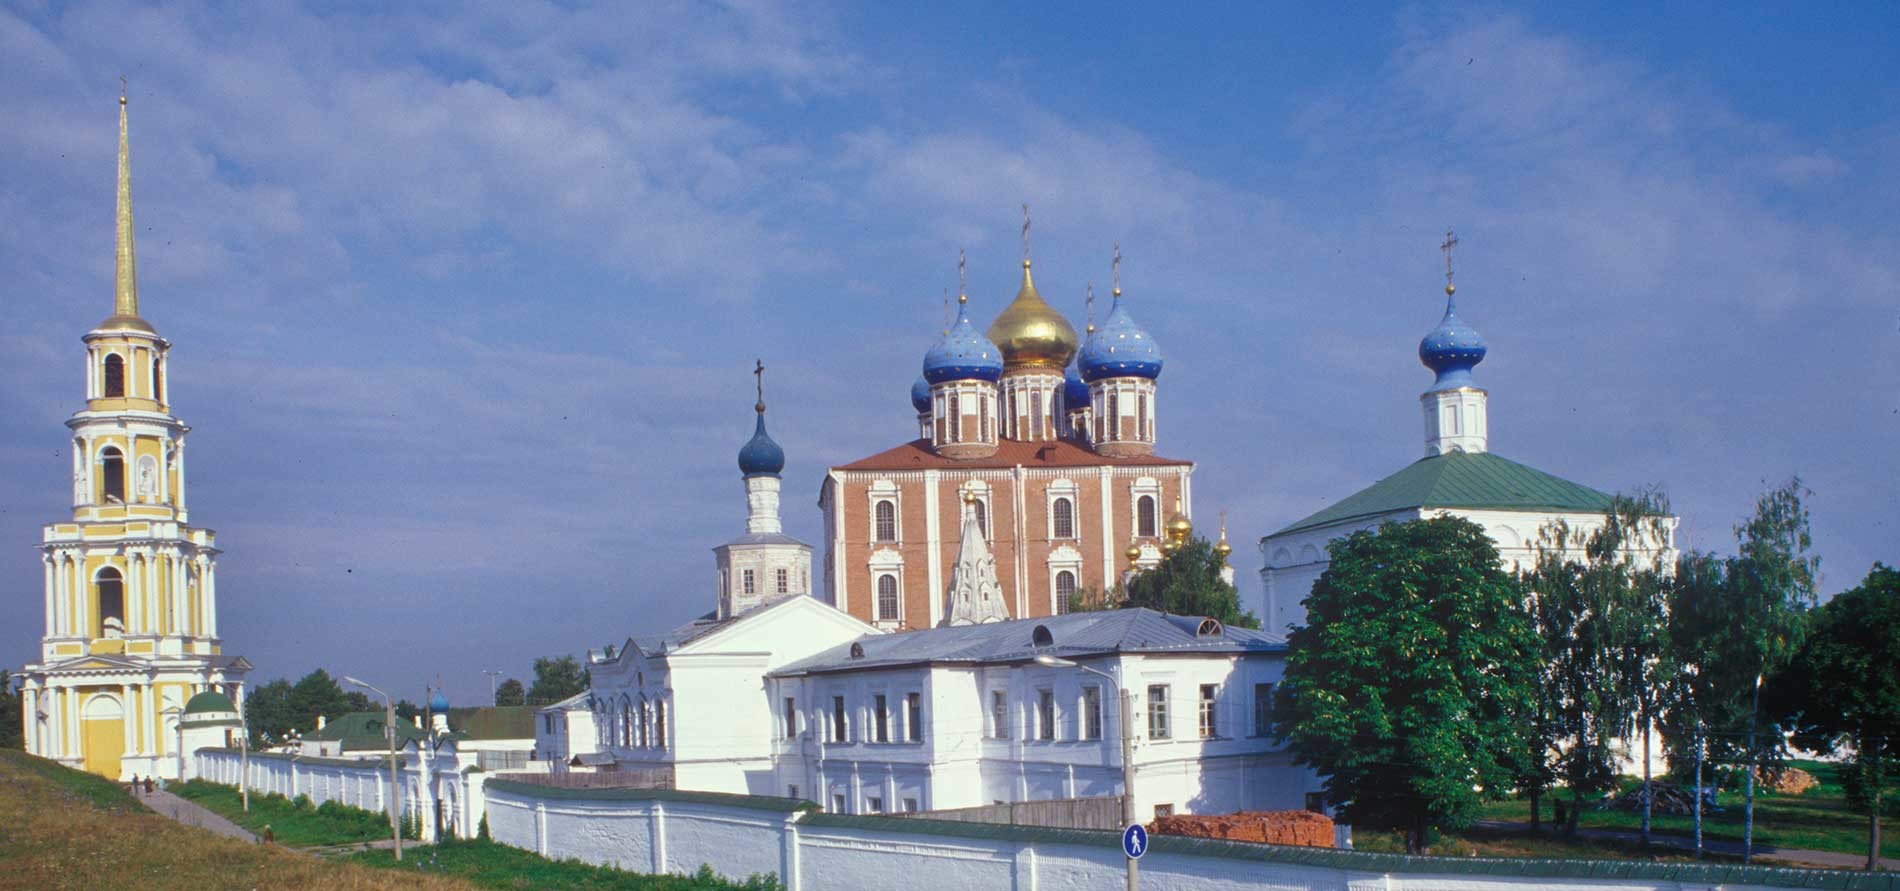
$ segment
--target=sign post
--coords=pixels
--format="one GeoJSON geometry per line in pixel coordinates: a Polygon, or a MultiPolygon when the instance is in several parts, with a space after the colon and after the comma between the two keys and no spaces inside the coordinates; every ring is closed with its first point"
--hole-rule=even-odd
{"type": "Polygon", "coordinates": [[[1138,823],[1130,823],[1124,830],[1121,838],[1123,850],[1127,858],[1128,870],[1127,879],[1129,889],[1135,888],[1137,881],[1137,862],[1146,852],[1148,845],[1148,835],[1144,827],[1138,823]]]}

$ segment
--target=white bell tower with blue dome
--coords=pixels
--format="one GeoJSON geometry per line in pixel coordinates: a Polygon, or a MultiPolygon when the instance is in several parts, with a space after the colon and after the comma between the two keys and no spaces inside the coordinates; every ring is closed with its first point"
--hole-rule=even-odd
{"type": "Polygon", "coordinates": [[[1425,430],[1426,456],[1434,456],[1453,452],[1480,453],[1488,451],[1487,392],[1475,384],[1470,371],[1486,357],[1487,347],[1477,332],[1457,316],[1450,258],[1451,249],[1458,243],[1450,231],[1441,249],[1447,253],[1446,312],[1439,325],[1422,339],[1419,346],[1419,360],[1437,374],[1433,386],[1420,396],[1425,430]]]}
{"type": "Polygon", "coordinates": [[[810,593],[811,546],[784,534],[779,509],[782,470],[785,464],[785,451],[767,434],[762,382],[763,368],[762,360],[755,367],[758,391],[755,432],[736,456],[747,496],[747,533],[714,549],[718,574],[717,618],[724,619],[769,602],[810,593]]]}

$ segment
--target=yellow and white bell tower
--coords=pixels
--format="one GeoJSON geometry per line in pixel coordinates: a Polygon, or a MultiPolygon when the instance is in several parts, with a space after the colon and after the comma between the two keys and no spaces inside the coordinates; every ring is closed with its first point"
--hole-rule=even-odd
{"type": "Polygon", "coordinates": [[[121,96],[118,164],[115,301],[113,314],[84,336],[86,402],[71,418],[73,517],[43,527],[45,630],[40,658],[24,668],[24,736],[28,752],[114,778],[178,776],[180,764],[178,721],[188,700],[201,691],[220,691],[242,705],[242,680],[250,664],[222,653],[217,624],[216,549],[212,530],[188,525],[184,447],[188,427],[170,414],[169,344],[139,315],[125,103],[121,96]]]}

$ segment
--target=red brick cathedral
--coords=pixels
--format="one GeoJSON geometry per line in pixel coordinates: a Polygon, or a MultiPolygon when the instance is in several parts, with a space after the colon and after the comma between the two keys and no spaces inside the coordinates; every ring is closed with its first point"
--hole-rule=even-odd
{"type": "Polygon", "coordinates": [[[979,529],[984,537],[978,558],[992,558],[1003,609],[1013,619],[1066,612],[1072,593],[1112,589],[1132,567],[1149,567],[1161,560],[1170,525],[1185,535],[1191,505],[1191,462],[1155,456],[1160,350],[1125,310],[1119,286],[1105,323],[1079,339],[1073,326],[1039,296],[1025,259],[1020,291],[983,334],[969,321],[967,297],[959,296],[957,320],[926,354],[911,394],[920,438],[830,470],[819,495],[825,530],[824,583],[831,604],[880,627],[926,628],[945,624],[950,612],[950,588],[966,528],[979,529]],[[964,511],[974,512],[974,524],[965,527],[964,511]]]}

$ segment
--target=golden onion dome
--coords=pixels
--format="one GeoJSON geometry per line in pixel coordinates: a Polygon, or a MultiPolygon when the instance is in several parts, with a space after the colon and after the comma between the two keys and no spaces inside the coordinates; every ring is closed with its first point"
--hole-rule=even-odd
{"type": "Polygon", "coordinates": [[[1169,537],[1184,541],[1192,532],[1192,524],[1188,517],[1182,512],[1179,501],[1177,498],[1176,511],[1167,522],[1166,529],[1169,537]]]}
{"type": "Polygon", "coordinates": [[[1138,561],[1142,555],[1142,550],[1139,544],[1131,542],[1124,554],[1129,562],[1132,564],[1138,561]]]}
{"type": "Polygon", "coordinates": [[[1063,316],[1040,297],[1032,281],[1029,261],[1024,260],[1022,284],[1015,298],[994,321],[987,332],[988,339],[997,345],[1004,358],[1006,368],[1044,368],[1059,371],[1067,366],[1079,348],[1080,342],[1074,328],[1063,316]]]}
{"type": "Polygon", "coordinates": [[[1224,563],[1231,553],[1232,549],[1228,542],[1223,538],[1212,548],[1217,556],[1219,556],[1224,563]]]}

